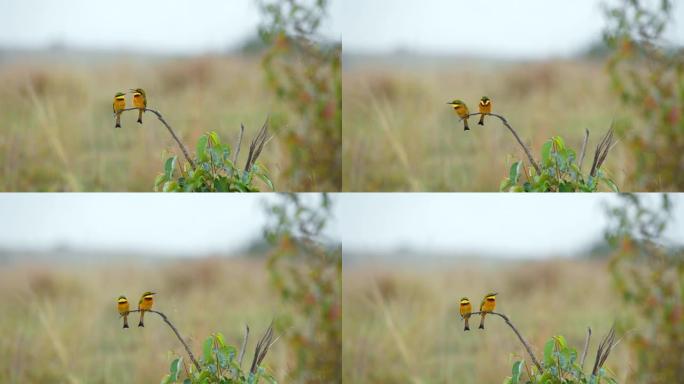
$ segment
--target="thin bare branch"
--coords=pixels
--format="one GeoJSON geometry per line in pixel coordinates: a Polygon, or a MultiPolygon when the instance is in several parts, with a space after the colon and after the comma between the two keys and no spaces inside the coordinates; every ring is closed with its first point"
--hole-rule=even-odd
{"type": "Polygon", "coordinates": [[[585,128],[585,133],[582,146],[581,148],[581,152],[579,160],[578,166],[580,170],[582,169],[583,161],[585,157],[589,136],[589,130],[585,128]]]}
{"type": "MultiPolygon", "coordinates": [[[[165,120],[160,112],[151,109],[145,108],[145,111],[151,112],[151,113],[155,114],[162,123],[168,130],[180,148],[189,164],[190,164],[193,170],[197,167],[194,162],[190,156],[188,151],[184,144],[180,140],[172,128],[165,120]]],[[[137,108],[131,107],[133,108],[127,108],[121,111],[124,112],[134,110],[140,110],[137,108]]]]}
{"type": "MultiPolygon", "coordinates": [[[[152,310],[144,310],[147,312],[155,313],[160,316],[163,320],[173,331],[182,345],[183,345],[191,360],[199,372],[201,369],[199,364],[195,358],[187,343],[183,339],[175,326],[171,322],[164,313],[158,311],[152,310]]],[[[142,310],[130,310],[129,313],[140,312],[142,310]]]]}
{"type": "MultiPolygon", "coordinates": [[[[501,313],[493,312],[486,312],[489,315],[496,315],[500,317],[505,321],[518,337],[520,341],[523,345],[527,351],[533,362],[538,369],[540,373],[544,373],[544,369],[537,359],[532,350],[530,346],[523,337],[507,316],[501,313]]],[[[481,314],[485,312],[472,312],[470,316],[481,314]]]]}
{"type": "Polygon", "coordinates": [[[245,325],[245,334],[243,340],[243,341],[239,355],[238,362],[240,369],[242,369],[242,363],[246,350],[248,340],[249,336],[250,330],[248,325],[245,325]]]}
{"type": "MultiPolygon", "coordinates": [[[[527,156],[530,162],[537,172],[537,174],[541,174],[541,169],[535,160],[531,153],[529,149],[522,141],[517,133],[503,116],[496,114],[490,113],[486,113],[483,115],[493,116],[501,120],[501,121],[509,130],[514,136],[517,141],[523,149],[527,156]]],[[[471,113],[466,118],[477,115],[482,115],[482,113],[471,113]]]]}
{"type": "Polygon", "coordinates": [[[586,337],[584,346],[580,361],[581,367],[583,372],[583,369],[588,350],[592,332],[590,327],[588,327],[587,330],[587,335],[586,337]]]}
{"type": "Polygon", "coordinates": [[[236,144],[233,160],[233,164],[236,165],[240,151],[242,141],[244,132],[245,129],[243,124],[241,122],[239,137],[238,136],[237,146],[236,144]]]}

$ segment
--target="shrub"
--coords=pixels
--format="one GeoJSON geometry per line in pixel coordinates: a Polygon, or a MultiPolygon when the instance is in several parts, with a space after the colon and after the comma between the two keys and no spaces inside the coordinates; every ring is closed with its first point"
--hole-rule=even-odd
{"type": "Polygon", "coordinates": [[[263,57],[262,63],[267,82],[280,101],[296,114],[298,120],[293,124],[278,124],[285,148],[285,152],[290,154],[290,161],[283,170],[297,190],[309,191],[314,190],[341,191],[342,88],[341,67],[341,46],[340,42],[330,43],[315,40],[317,33],[326,16],[327,0],[306,1],[302,0],[261,0],[261,8],[264,21],[260,28],[260,34],[268,48],[263,57]]]}
{"type": "Polygon", "coordinates": [[[636,367],[631,375],[634,382],[667,383],[679,382],[684,368],[681,352],[684,348],[684,249],[667,243],[663,235],[671,220],[672,204],[667,195],[663,195],[658,205],[648,205],[636,195],[621,195],[622,203],[605,208],[610,222],[605,232],[607,239],[614,249],[609,266],[615,288],[624,303],[633,310],[619,318],[618,327],[630,331],[628,340],[636,358],[636,367]]]}
{"type": "Polygon", "coordinates": [[[296,362],[290,375],[292,380],[303,383],[332,383],[341,382],[341,347],[342,339],[341,288],[342,258],[341,245],[338,239],[326,239],[323,231],[331,218],[332,201],[325,193],[315,202],[304,196],[290,194],[282,196],[283,202],[268,207],[270,222],[264,231],[273,248],[267,263],[271,276],[271,282],[288,309],[279,318],[277,325],[282,331],[284,338],[296,352],[296,362]]]}
{"type": "Polygon", "coordinates": [[[606,8],[607,27],[604,32],[604,39],[612,53],[607,64],[613,90],[628,109],[635,112],[640,118],[635,122],[625,116],[622,120],[625,142],[636,158],[636,167],[629,170],[629,178],[637,185],[636,190],[669,190],[680,191],[684,189],[684,164],[681,160],[684,149],[684,120],[681,115],[684,108],[684,55],[681,47],[668,46],[663,34],[672,19],[673,0],[650,1],[636,0],[623,0],[612,6],[606,8]]]}
{"type": "Polygon", "coordinates": [[[236,166],[237,154],[231,159],[231,149],[229,145],[221,142],[216,132],[210,132],[201,136],[196,145],[196,156],[194,161],[179,165],[177,156],[170,157],[165,161],[164,172],[155,179],[155,190],[161,190],[165,192],[254,192],[259,190],[254,183],[256,177],[261,180],[273,191],[274,187],[266,167],[255,161],[268,138],[263,129],[250,146],[250,153],[245,167],[241,170],[236,166]]]}
{"type": "Polygon", "coordinates": [[[541,154],[541,161],[539,165],[541,172],[537,173],[536,168],[530,167],[528,171],[522,161],[518,161],[512,164],[509,172],[509,176],[502,181],[500,187],[500,191],[523,192],[596,192],[601,182],[607,185],[610,190],[619,191],[613,180],[606,176],[605,172],[598,167],[593,166],[589,174],[583,175],[581,165],[574,150],[566,146],[562,137],[556,136],[547,141],[542,147],[541,154]],[[523,183],[523,175],[526,179],[523,183]]]}

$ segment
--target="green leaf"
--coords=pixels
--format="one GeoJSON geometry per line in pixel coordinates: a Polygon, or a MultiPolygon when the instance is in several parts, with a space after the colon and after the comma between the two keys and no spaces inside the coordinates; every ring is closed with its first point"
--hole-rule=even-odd
{"type": "Polygon", "coordinates": [[[574,192],[575,190],[574,184],[567,182],[564,181],[560,183],[559,188],[559,192],[574,192]]]}
{"type": "Polygon", "coordinates": [[[202,135],[199,139],[196,146],[196,152],[198,160],[202,162],[207,161],[208,157],[206,153],[207,143],[208,145],[208,139],[206,135],[202,135]]]}
{"type": "Polygon", "coordinates": [[[541,153],[542,163],[544,165],[548,164],[550,159],[550,154],[552,146],[552,141],[549,140],[543,144],[541,153]]]}
{"type": "Polygon", "coordinates": [[[165,175],[166,180],[171,180],[173,176],[173,172],[175,169],[177,157],[173,156],[174,157],[171,157],[166,160],[164,168],[165,170],[164,177],[165,175]]]}
{"type": "Polygon", "coordinates": [[[558,343],[561,349],[567,348],[567,343],[565,338],[561,335],[556,335],[558,336],[554,336],[554,338],[558,343]]]}
{"type": "Polygon", "coordinates": [[[522,373],[523,361],[518,361],[513,364],[511,382],[513,384],[518,384],[522,375],[522,373]]]}
{"type": "Polygon", "coordinates": [[[565,148],[565,144],[563,138],[560,136],[556,136],[552,138],[553,142],[555,142],[556,146],[558,152],[562,152],[565,148]]]}
{"type": "Polygon", "coordinates": [[[601,181],[608,185],[609,188],[614,192],[619,192],[619,189],[612,179],[603,177],[605,178],[601,178],[601,181]]]}
{"type": "Polygon", "coordinates": [[[171,378],[171,375],[167,374],[168,375],[165,375],[161,382],[161,384],[172,384],[173,382],[171,378]]]}
{"type": "Polygon", "coordinates": [[[522,165],[522,161],[517,161],[511,165],[509,173],[509,178],[513,184],[517,184],[520,176],[520,172],[522,165]]]}
{"type": "Polygon", "coordinates": [[[272,190],[270,191],[275,191],[275,189],[272,181],[269,177],[269,176],[263,173],[257,173],[257,177],[267,184],[267,186],[272,190]]]}
{"type": "Polygon", "coordinates": [[[553,339],[551,339],[545,343],[544,350],[544,365],[547,366],[551,366],[553,363],[553,351],[555,343],[553,339]]]}
{"type": "Polygon", "coordinates": [[[206,363],[210,363],[213,362],[212,345],[213,347],[213,337],[211,336],[204,341],[203,346],[203,353],[204,359],[206,363]]]}
{"type": "Polygon", "coordinates": [[[211,141],[212,145],[216,146],[220,146],[221,143],[218,135],[217,132],[213,131],[212,131],[208,133],[208,135],[211,141]]]}
{"type": "Polygon", "coordinates": [[[173,381],[173,382],[177,381],[181,372],[181,367],[182,357],[177,358],[171,362],[170,369],[170,377],[173,381]]]}

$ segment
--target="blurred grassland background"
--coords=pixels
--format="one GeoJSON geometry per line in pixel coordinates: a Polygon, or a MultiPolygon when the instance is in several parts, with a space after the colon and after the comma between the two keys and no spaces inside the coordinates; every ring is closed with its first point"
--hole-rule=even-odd
{"type": "MultiPolygon", "coordinates": [[[[213,130],[235,153],[242,122],[246,127],[236,167],[244,168],[250,143],[267,119],[271,138],[257,161],[266,167],[277,191],[337,191],[341,190],[341,115],[340,34],[333,25],[336,1],[237,0],[233,2],[209,1],[202,6],[161,1],[139,4],[125,0],[115,9],[82,0],[70,0],[62,7],[36,0],[10,4],[1,18],[8,26],[0,34],[0,182],[0,191],[152,191],[168,157],[182,154],[167,130],[153,114],[147,112],[142,126],[136,123],[136,111],[124,112],[121,129],[115,129],[112,105],[114,93],[142,87],[147,93],[147,106],[161,113],[194,157],[198,137],[213,130]],[[70,7],[82,9],[82,19],[70,21],[70,7]],[[140,11],[117,21],[117,15],[134,6],[140,11]],[[144,12],[160,12],[164,17],[149,20],[144,12]],[[175,30],[179,37],[173,40],[164,30],[175,30]],[[179,27],[175,21],[181,16],[188,22],[179,27]]],[[[269,190],[267,184],[257,181],[259,190],[269,190]]],[[[127,94],[127,104],[132,107],[132,96],[127,94]]]]}
{"type": "MultiPolygon", "coordinates": [[[[538,356],[542,355],[544,343],[553,335],[563,334],[570,345],[580,349],[586,336],[587,326],[591,326],[594,334],[586,365],[592,364],[599,338],[607,332],[615,318],[626,313],[611,288],[611,281],[604,262],[595,261],[554,259],[539,261],[513,261],[465,258],[461,261],[413,264],[366,262],[345,266],[343,280],[344,381],[358,383],[384,383],[401,382],[428,383],[487,383],[500,382],[511,373],[513,361],[529,358],[517,338],[503,320],[497,317],[488,317],[485,322],[486,331],[478,329],[480,319],[478,315],[470,319],[470,332],[464,332],[457,301],[463,296],[468,296],[476,309],[486,292],[498,292],[497,311],[506,314],[530,344],[538,356]]],[[[625,382],[629,369],[629,350],[625,344],[618,346],[608,360],[607,367],[617,373],[618,382],[625,382]]]]}
{"type": "MultiPolygon", "coordinates": [[[[238,137],[241,123],[246,127],[239,164],[246,160],[248,143],[269,115],[285,117],[286,110],[275,101],[263,78],[259,57],[217,56],[178,58],[105,56],[87,63],[60,55],[42,57],[16,61],[0,65],[0,80],[4,85],[0,91],[0,117],[2,124],[0,143],[2,180],[0,189],[10,191],[150,191],[167,155],[180,152],[166,129],[152,113],[144,114],[142,126],[136,123],[137,113],[129,111],[122,116],[122,129],[114,129],[111,103],[114,92],[140,87],[147,91],[149,108],[160,111],[192,153],[197,137],[209,131],[217,131],[220,137],[234,147],[238,137]]],[[[261,160],[271,171],[277,189],[289,189],[288,181],[279,176],[281,168],[286,161],[277,133],[264,150],[261,160]]],[[[127,95],[129,106],[132,99],[127,95]]]]}
{"type": "MultiPolygon", "coordinates": [[[[349,25],[343,58],[344,104],[343,191],[498,191],[512,164],[522,159],[529,169],[529,161],[509,130],[499,120],[485,117],[485,127],[478,126],[479,115],[470,119],[471,132],[463,132],[463,124],[446,103],[461,98],[475,114],[482,95],[492,99],[492,113],[503,115],[530,149],[535,160],[541,158],[541,146],[551,138],[559,135],[579,158],[585,130],[591,132],[581,173],[587,175],[599,139],[613,126],[616,142],[601,169],[623,191],[682,191],[682,171],[684,80],[684,8],[678,2],[638,0],[590,1],[574,4],[529,0],[513,3],[497,0],[486,3],[433,0],[420,3],[398,0],[401,5],[387,10],[375,3],[362,15],[355,15],[351,6],[346,15],[349,25]],[[370,35],[358,32],[378,24],[385,27],[370,35]],[[420,28],[402,29],[394,26],[420,22],[420,28]],[[456,23],[453,15],[483,15],[479,17],[461,17],[456,23]],[[421,23],[428,16],[430,23],[421,23]]],[[[522,183],[530,179],[525,169],[522,183]]]]}
{"type": "MultiPolygon", "coordinates": [[[[65,262],[23,261],[3,265],[0,269],[0,326],[0,357],[5,363],[0,366],[0,381],[4,383],[48,382],[91,383],[138,382],[158,382],[175,355],[183,356],[185,364],[190,364],[183,348],[170,330],[156,314],[146,314],[144,328],[137,328],[138,316],[132,313],[129,319],[130,329],[122,329],[122,320],[116,311],[115,297],[126,295],[134,309],[142,292],[149,290],[157,292],[154,309],[166,313],[198,357],[202,341],[213,332],[222,332],[230,344],[240,346],[244,335],[244,325],[249,324],[251,331],[250,342],[244,364],[249,364],[255,342],[276,315],[283,310],[280,301],[270,288],[268,273],[263,262],[258,260],[213,258],[165,260],[129,256],[126,262],[65,262]]],[[[285,342],[274,344],[264,363],[277,378],[286,378],[292,354],[285,342]]]]}
{"type": "MultiPolygon", "coordinates": [[[[496,118],[486,118],[484,127],[477,125],[478,115],[469,120],[471,131],[463,132],[463,126],[446,103],[455,98],[464,99],[473,114],[482,95],[492,98],[493,111],[505,117],[539,159],[541,145],[552,136],[561,135],[569,146],[580,150],[585,128],[590,130],[590,140],[584,167],[589,169],[594,147],[613,122],[620,124],[619,116],[637,117],[613,97],[603,63],[595,60],[560,60],[529,62],[485,62],[434,57],[418,57],[399,54],[380,58],[344,56],[343,120],[345,137],[343,148],[344,170],[343,179],[344,191],[495,191],[513,163],[525,156],[511,134],[496,118]]],[[[605,168],[623,190],[631,190],[635,187],[625,183],[626,176],[635,165],[624,147],[619,142],[608,157],[605,168]]]]}

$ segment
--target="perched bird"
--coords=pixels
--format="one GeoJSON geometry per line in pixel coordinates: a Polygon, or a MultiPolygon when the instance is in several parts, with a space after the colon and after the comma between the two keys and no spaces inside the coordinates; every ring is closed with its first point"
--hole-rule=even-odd
{"type": "Polygon", "coordinates": [[[471,303],[467,297],[463,297],[460,301],[460,313],[465,322],[464,331],[466,331],[470,330],[469,325],[469,319],[471,315],[470,314],[472,311],[472,307],[471,303]]]}
{"type": "Polygon", "coordinates": [[[480,329],[484,329],[484,322],[485,316],[487,312],[494,312],[496,305],[496,298],[497,293],[490,293],[486,295],[481,304],[480,307],[481,316],[481,322],[479,326],[480,329]]]}
{"type": "Polygon", "coordinates": [[[460,118],[464,120],[464,132],[470,129],[468,125],[468,118],[469,112],[468,108],[464,102],[457,99],[447,103],[452,106],[455,112],[460,118]]]}
{"type": "Polygon", "coordinates": [[[135,89],[130,89],[133,93],[133,106],[139,109],[139,116],[137,122],[142,124],[142,115],[146,107],[146,94],[144,90],[140,88],[135,89]]]}
{"type": "Polygon", "coordinates": [[[479,104],[479,113],[481,113],[480,119],[478,123],[480,125],[484,125],[484,120],[485,114],[487,114],[491,113],[491,101],[487,96],[483,96],[480,101],[479,104]]]}
{"type": "Polygon", "coordinates": [[[113,112],[115,113],[116,117],[116,121],[115,128],[119,128],[121,127],[120,120],[120,116],[122,112],[126,107],[125,94],[121,92],[117,92],[115,95],[113,103],[113,112]]]}
{"type": "Polygon", "coordinates": [[[129,312],[129,303],[126,297],[124,296],[119,296],[118,300],[117,301],[117,307],[118,311],[120,314],[124,319],[123,328],[129,328],[128,322],[127,320],[129,312]]]}
{"type": "Polygon", "coordinates": [[[140,310],[140,318],[138,326],[140,327],[144,327],[144,314],[146,310],[151,310],[153,303],[153,298],[154,292],[150,292],[148,291],[143,294],[139,301],[138,309],[140,310]]]}

